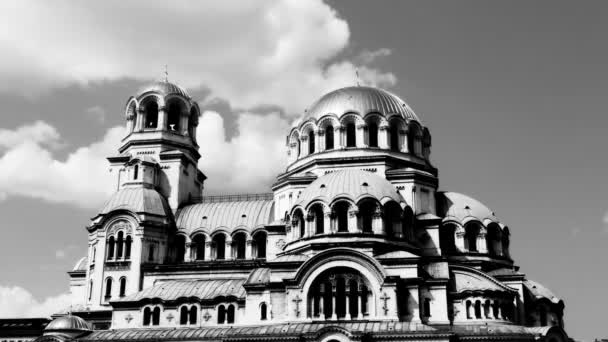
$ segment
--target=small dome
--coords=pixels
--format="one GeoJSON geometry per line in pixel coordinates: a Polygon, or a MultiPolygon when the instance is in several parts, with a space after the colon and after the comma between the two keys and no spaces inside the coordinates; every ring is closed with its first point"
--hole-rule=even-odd
{"type": "Polygon", "coordinates": [[[353,86],[335,90],[323,96],[311,106],[302,120],[297,122],[302,122],[310,118],[318,119],[327,114],[335,114],[340,118],[345,114],[354,112],[363,116],[371,112],[377,112],[385,116],[389,114],[398,114],[403,118],[407,120],[414,120],[419,121],[416,115],[410,107],[402,100],[397,96],[385,90],[373,87],[353,86]]]}
{"type": "Polygon", "coordinates": [[[74,266],[72,270],[73,271],[85,271],[87,267],[88,262],[88,258],[85,256],[78,260],[78,261],[74,266]]]}
{"type": "Polygon", "coordinates": [[[63,332],[67,333],[72,332],[85,332],[93,330],[90,324],[83,319],[77,316],[70,315],[66,315],[58,318],[50,322],[44,329],[45,333],[52,332],[63,332]]]}
{"type": "Polygon", "coordinates": [[[350,199],[356,202],[365,197],[370,197],[378,200],[383,204],[391,200],[400,203],[405,203],[405,201],[393,185],[384,178],[377,175],[371,172],[353,169],[347,169],[330,173],[318,178],[314,181],[303,191],[298,200],[297,204],[305,207],[313,201],[319,199],[328,204],[338,197],[342,197],[350,199]]]}
{"type": "Polygon", "coordinates": [[[165,216],[169,216],[171,211],[165,198],[160,193],[153,189],[147,188],[125,188],[114,193],[106,203],[100,213],[101,214],[106,214],[115,210],[128,210],[137,213],[144,213],[165,216]]]}
{"type": "Polygon", "coordinates": [[[179,86],[173,83],[166,81],[157,81],[140,89],[137,93],[137,98],[144,94],[151,92],[163,94],[165,96],[174,94],[182,96],[189,99],[190,97],[186,90],[179,86]]]}
{"type": "Polygon", "coordinates": [[[479,201],[473,198],[463,194],[454,192],[440,192],[438,195],[439,208],[437,209],[443,211],[438,214],[446,219],[454,219],[459,222],[466,221],[467,218],[475,218],[482,222],[488,220],[494,222],[498,222],[498,220],[493,212],[489,208],[479,201]]]}

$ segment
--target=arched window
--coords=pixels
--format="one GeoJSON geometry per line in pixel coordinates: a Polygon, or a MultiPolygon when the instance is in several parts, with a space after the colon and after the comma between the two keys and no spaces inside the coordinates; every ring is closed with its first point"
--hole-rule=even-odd
{"type": "Polygon", "coordinates": [[[389,128],[390,142],[390,149],[394,151],[400,151],[399,140],[399,126],[398,122],[394,121],[393,120],[390,124],[389,128]]]}
{"type": "Polygon", "coordinates": [[[320,204],[315,204],[311,209],[312,213],[314,217],[315,225],[315,234],[323,234],[324,232],[324,217],[323,206],[320,204]]]}
{"type": "Polygon", "coordinates": [[[121,230],[117,235],[116,246],[117,254],[116,258],[118,259],[122,258],[123,254],[124,233],[121,230]]]}
{"type": "Polygon", "coordinates": [[[499,319],[499,303],[496,301],[495,301],[492,307],[493,312],[493,316],[495,319],[499,319]]]}
{"type": "Polygon", "coordinates": [[[453,224],[446,224],[440,227],[440,247],[443,253],[451,253],[456,251],[455,236],[456,230],[456,226],[453,224]]]}
{"type": "Polygon", "coordinates": [[[334,130],[333,126],[329,125],[325,128],[325,148],[326,150],[330,150],[334,148],[334,130]]]}
{"type": "Polygon", "coordinates": [[[218,324],[224,324],[225,322],[226,311],[224,306],[222,305],[221,304],[218,308],[218,324]]]}
{"type": "Polygon", "coordinates": [[[152,314],[150,307],[146,307],[144,310],[143,317],[143,325],[145,326],[149,326],[151,322],[151,318],[152,314]]]}
{"type": "Polygon", "coordinates": [[[235,319],[235,308],[233,304],[229,305],[226,311],[226,322],[229,324],[234,323],[235,319]]]}
{"type": "Polygon", "coordinates": [[[356,127],[354,123],[348,123],[346,126],[346,146],[349,147],[355,147],[356,145],[356,127]]]}
{"type": "Polygon", "coordinates": [[[430,300],[431,302],[430,298],[425,298],[424,301],[424,313],[425,317],[430,317],[431,315],[431,311],[430,300]]]}
{"type": "Polygon", "coordinates": [[[160,317],[160,307],[155,307],[153,311],[152,318],[152,325],[156,325],[155,326],[159,325],[160,317]]]}
{"type": "Polygon", "coordinates": [[[313,130],[311,130],[308,134],[308,150],[309,154],[313,154],[315,151],[315,135],[313,130]]]}
{"type": "Polygon", "coordinates": [[[240,233],[235,234],[232,240],[232,250],[234,258],[234,259],[241,260],[246,258],[246,234],[242,232],[238,232],[240,233]]]}
{"type": "Polygon", "coordinates": [[[370,200],[366,200],[361,202],[359,206],[359,218],[360,226],[363,232],[369,233],[373,232],[373,217],[377,209],[377,205],[374,201],[370,200]]]}
{"type": "Polygon", "coordinates": [[[376,122],[372,122],[368,123],[368,138],[369,146],[372,147],[378,147],[378,126],[376,122]]]}
{"type": "Polygon", "coordinates": [[[194,246],[195,256],[195,260],[205,260],[205,236],[202,234],[197,234],[192,240],[194,246]]]}
{"type": "Polygon", "coordinates": [[[266,303],[263,302],[260,306],[260,319],[262,320],[266,320],[267,318],[267,307],[266,303]]]}
{"type": "Polygon", "coordinates": [[[108,240],[108,248],[107,259],[110,260],[114,258],[115,240],[114,236],[111,236],[108,240]]]}
{"type": "Polygon", "coordinates": [[[186,237],[182,235],[177,235],[175,239],[175,240],[176,262],[179,263],[184,261],[185,254],[186,250],[186,237]]]}
{"type": "Polygon", "coordinates": [[[145,106],[145,113],[146,117],[145,122],[145,128],[156,128],[158,123],[158,104],[154,101],[149,101],[145,106]]]}
{"type": "Polygon", "coordinates": [[[181,107],[178,103],[174,102],[170,104],[168,113],[167,128],[168,130],[173,131],[179,132],[180,130],[180,125],[181,107]]]}
{"type": "Polygon", "coordinates": [[[402,210],[399,204],[394,201],[390,201],[385,204],[384,209],[384,221],[385,231],[386,235],[390,236],[399,235],[402,231],[402,210]]]}
{"type": "Polygon", "coordinates": [[[132,238],[129,234],[126,238],[125,243],[125,259],[130,259],[131,253],[132,238]]]}
{"type": "Polygon", "coordinates": [[[477,240],[480,229],[479,225],[475,223],[470,223],[465,226],[465,241],[466,245],[465,247],[468,251],[473,252],[478,252],[477,240]]]}
{"type": "Polygon", "coordinates": [[[263,231],[257,231],[253,237],[253,244],[254,242],[255,252],[256,258],[263,259],[267,258],[266,257],[267,234],[263,231]]]}
{"type": "Polygon", "coordinates": [[[139,167],[139,165],[135,165],[134,168],[133,179],[136,180],[138,179],[139,167]]]}
{"type": "Polygon", "coordinates": [[[225,252],[226,242],[225,235],[221,233],[217,234],[213,237],[213,243],[215,254],[215,259],[218,260],[224,260],[225,258],[225,252]]]}
{"type": "Polygon", "coordinates": [[[111,298],[112,289],[112,285],[113,281],[111,277],[110,277],[106,279],[105,296],[106,299],[111,298]]]}
{"type": "Polygon", "coordinates": [[[475,303],[474,312],[475,310],[475,318],[480,319],[482,318],[481,311],[481,303],[478,299],[475,303]]]}
{"type": "Polygon", "coordinates": [[[125,277],[121,277],[119,281],[119,295],[120,297],[124,297],[126,292],[126,279],[125,277]]]}
{"type": "Polygon", "coordinates": [[[189,313],[189,324],[193,325],[197,323],[197,308],[194,304],[193,306],[191,306],[189,313]]]}
{"type": "Polygon", "coordinates": [[[466,304],[467,306],[467,318],[470,319],[474,317],[471,314],[471,301],[469,300],[468,299],[466,304]]]}
{"type": "Polygon", "coordinates": [[[350,204],[347,202],[339,202],[334,205],[334,207],[335,215],[337,220],[337,224],[338,232],[348,232],[348,219],[350,204]]]}
{"type": "Polygon", "coordinates": [[[307,302],[311,304],[308,308],[306,315],[311,318],[316,319],[324,319],[329,320],[342,319],[349,316],[353,319],[361,319],[367,315],[367,303],[370,296],[369,285],[365,277],[360,273],[352,268],[344,267],[336,267],[325,271],[317,276],[311,285],[307,294],[307,302]]]}
{"type": "Polygon", "coordinates": [[[409,125],[408,134],[408,144],[409,152],[416,155],[420,156],[422,153],[422,149],[421,134],[420,130],[417,124],[413,123],[409,125]]]}
{"type": "Polygon", "coordinates": [[[186,325],[188,322],[188,318],[189,312],[187,306],[186,307],[185,305],[180,308],[180,325],[186,325]]]}
{"type": "Polygon", "coordinates": [[[510,237],[508,236],[510,235],[508,227],[506,227],[503,229],[502,236],[502,255],[507,256],[505,257],[510,257],[509,250],[510,237]]]}

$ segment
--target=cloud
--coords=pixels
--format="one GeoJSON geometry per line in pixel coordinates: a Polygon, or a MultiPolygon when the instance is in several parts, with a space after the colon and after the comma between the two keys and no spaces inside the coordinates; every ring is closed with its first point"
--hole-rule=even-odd
{"type": "Polygon", "coordinates": [[[99,123],[103,124],[105,122],[106,112],[104,108],[100,106],[92,106],[94,107],[90,107],[85,110],[86,115],[93,119],[99,123]]]}
{"type": "Polygon", "coordinates": [[[47,297],[41,301],[37,300],[28,290],[18,286],[4,286],[0,285],[0,318],[31,317],[47,317],[59,311],[72,305],[80,303],[71,293],[65,293],[54,296],[47,297]]]}
{"type": "Polygon", "coordinates": [[[36,121],[34,123],[23,125],[13,130],[5,129],[0,129],[0,153],[4,149],[8,149],[13,148],[24,143],[32,143],[49,147],[55,149],[62,146],[60,135],[56,129],[45,122],[41,121],[36,121]]]}
{"type": "Polygon", "coordinates": [[[364,50],[361,52],[359,54],[355,59],[358,63],[363,64],[369,64],[373,62],[377,59],[383,57],[385,57],[391,55],[392,51],[390,49],[386,48],[382,48],[377,50],[372,51],[368,50],[364,50]]]}
{"type": "Polygon", "coordinates": [[[65,0],[51,1],[0,1],[0,10],[4,15],[4,30],[0,31],[0,52],[3,58],[0,71],[3,80],[0,91],[18,93],[27,95],[74,82],[86,85],[89,81],[119,79],[125,77],[146,80],[161,78],[163,65],[168,64],[169,78],[187,87],[210,87],[213,96],[227,99],[237,108],[245,109],[263,105],[278,105],[290,113],[300,113],[318,97],[329,90],[356,83],[354,69],[359,69],[362,84],[389,86],[396,82],[394,75],[366,65],[378,57],[387,55],[390,50],[366,51],[353,61],[340,57],[349,43],[350,35],[348,24],[331,7],[320,0],[276,0],[247,2],[232,0],[210,2],[160,1],[129,1],[113,0],[94,2],[77,2],[65,0]]]}
{"type": "MultiPolygon", "coordinates": [[[[0,198],[6,198],[10,196],[21,196],[37,198],[56,203],[65,203],[84,208],[98,208],[112,192],[112,179],[108,171],[108,163],[105,158],[115,154],[121,139],[124,135],[124,129],[120,127],[115,127],[108,130],[102,140],[85,147],[80,147],[68,155],[65,161],[57,160],[50,149],[44,146],[49,142],[43,139],[13,139],[9,149],[0,157],[0,198]]],[[[44,127],[48,130],[54,132],[51,141],[59,140],[60,136],[54,128],[45,123],[35,123],[20,128],[13,132],[5,132],[6,136],[16,136],[19,131],[26,132],[35,131],[37,127],[44,127]]]]}

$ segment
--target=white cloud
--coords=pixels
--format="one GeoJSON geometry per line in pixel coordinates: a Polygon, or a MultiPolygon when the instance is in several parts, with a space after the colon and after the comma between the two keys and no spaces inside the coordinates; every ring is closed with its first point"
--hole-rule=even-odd
{"type": "Polygon", "coordinates": [[[0,1],[0,10],[4,15],[4,30],[0,30],[0,52],[3,57],[0,69],[3,81],[0,90],[27,94],[76,81],[84,84],[93,80],[110,80],[128,77],[139,79],[160,78],[163,65],[169,64],[170,78],[187,87],[208,86],[215,96],[227,99],[237,108],[247,108],[268,104],[281,106],[291,113],[300,113],[317,97],[330,90],[357,82],[353,71],[360,68],[362,82],[371,85],[393,85],[396,77],[363,64],[390,53],[385,49],[364,53],[356,62],[345,60],[332,61],[348,46],[350,34],[348,24],[329,6],[320,0],[285,0],[251,1],[227,0],[210,2],[160,1],[130,1],[112,0],[95,2],[51,1],[0,1]]]}
{"type": "Polygon", "coordinates": [[[69,308],[72,305],[79,303],[70,292],[48,297],[41,301],[37,300],[28,290],[18,286],[4,286],[0,285],[0,318],[31,317],[47,317],[65,308],[69,308]]]}
{"type": "Polygon", "coordinates": [[[88,116],[97,122],[104,124],[106,116],[106,112],[104,108],[100,106],[94,106],[87,108],[85,111],[86,115],[88,116]]]}
{"type": "MultiPolygon", "coordinates": [[[[5,198],[11,196],[23,196],[37,198],[56,203],[66,203],[85,208],[98,208],[113,190],[106,157],[115,154],[121,139],[124,135],[124,130],[121,126],[109,129],[101,141],[77,149],[68,155],[65,161],[57,160],[51,151],[43,145],[48,141],[14,139],[20,143],[11,146],[0,158],[0,198],[5,198]]],[[[56,134],[55,138],[57,141],[60,137],[54,128],[44,123],[36,123],[31,126],[50,127],[56,134]]],[[[28,132],[35,129],[24,126],[20,130],[28,132]]],[[[12,136],[9,131],[6,136],[12,136]]]]}
{"type": "Polygon", "coordinates": [[[24,143],[30,142],[31,143],[43,145],[52,148],[58,148],[62,145],[61,142],[60,135],[56,129],[45,122],[41,121],[33,122],[35,123],[23,125],[13,130],[5,129],[0,129],[0,152],[4,149],[9,149],[24,143]]]}
{"type": "Polygon", "coordinates": [[[218,112],[208,111],[203,113],[198,128],[197,137],[202,157],[199,163],[199,167],[208,177],[205,187],[207,193],[225,193],[268,192],[272,182],[286,164],[285,135],[289,126],[287,120],[274,113],[263,115],[247,113],[240,114],[237,120],[238,135],[227,142],[224,131],[224,121],[218,112]]]}

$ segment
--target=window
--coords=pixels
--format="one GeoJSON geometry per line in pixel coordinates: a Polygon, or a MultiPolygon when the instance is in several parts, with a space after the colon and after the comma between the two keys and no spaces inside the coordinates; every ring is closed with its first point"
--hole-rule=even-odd
{"type": "Polygon", "coordinates": [[[430,298],[425,298],[424,301],[424,313],[425,317],[430,317],[431,315],[431,309],[430,302],[431,302],[430,298]]]}
{"type": "Polygon", "coordinates": [[[119,295],[120,297],[124,297],[126,292],[126,278],[124,277],[122,277],[119,282],[119,295]]]}
{"type": "Polygon", "coordinates": [[[108,241],[108,248],[107,259],[110,260],[114,258],[115,239],[114,236],[111,236],[108,241]]]}
{"type": "Polygon", "coordinates": [[[106,299],[111,298],[112,286],[112,282],[113,282],[111,277],[106,279],[105,297],[106,299]]]}
{"type": "Polygon", "coordinates": [[[233,304],[229,305],[226,311],[226,322],[229,324],[234,323],[235,319],[235,308],[233,304]]]}
{"type": "Polygon", "coordinates": [[[262,231],[257,231],[254,236],[253,239],[255,254],[257,258],[266,258],[266,252],[267,236],[266,232],[262,231]]]}
{"type": "Polygon", "coordinates": [[[218,308],[218,324],[224,324],[225,320],[226,312],[225,307],[222,305],[221,304],[218,308]]]}
{"type": "Polygon", "coordinates": [[[400,151],[399,140],[399,127],[397,122],[394,121],[390,123],[390,129],[389,133],[390,137],[390,149],[394,151],[400,151]]]}
{"type": "Polygon", "coordinates": [[[246,234],[241,232],[234,235],[232,245],[233,250],[232,251],[235,259],[241,260],[246,258],[246,234]]]}
{"type": "Polygon", "coordinates": [[[130,235],[128,235],[125,242],[125,259],[130,259],[131,253],[131,251],[132,239],[130,235]]]}
{"type": "Polygon", "coordinates": [[[346,202],[339,202],[334,205],[334,210],[336,214],[337,222],[338,232],[347,232],[348,230],[348,215],[349,215],[348,211],[350,207],[350,204],[346,202]]]}
{"type": "Polygon", "coordinates": [[[117,233],[116,248],[116,258],[118,259],[122,258],[123,254],[124,233],[121,231],[117,233]]]}
{"type": "Polygon", "coordinates": [[[378,147],[378,127],[376,123],[372,122],[368,124],[368,138],[369,146],[372,147],[378,147]]]}
{"type": "Polygon", "coordinates": [[[315,151],[315,136],[314,131],[311,130],[308,134],[308,144],[309,154],[313,154],[315,151]]]}
{"type": "Polygon", "coordinates": [[[187,307],[188,306],[182,306],[180,309],[180,325],[186,325],[188,322],[189,311],[187,307]]]}
{"type": "Polygon", "coordinates": [[[470,252],[476,252],[480,250],[478,250],[477,241],[477,237],[479,233],[480,228],[478,224],[474,223],[468,223],[464,228],[465,232],[464,234],[464,238],[466,245],[466,249],[470,252]]]}
{"type": "Polygon", "coordinates": [[[475,303],[474,312],[475,310],[475,317],[476,319],[480,319],[482,318],[481,311],[481,303],[478,299],[475,303]]]}
{"type": "Polygon", "coordinates": [[[548,321],[547,316],[547,311],[545,307],[541,305],[539,308],[539,321],[541,326],[547,326],[548,321]]]}
{"type": "Polygon", "coordinates": [[[186,237],[182,235],[177,235],[175,239],[175,240],[176,262],[179,263],[184,261],[185,254],[186,250],[186,237]]]}
{"type": "Polygon", "coordinates": [[[456,251],[455,235],[456,231],[456,226],[453,224],[447,224],[440,227],[440,247],[443,253],[450,253],[456,251]]]}
{"type": "Polygon", "coordinates": [[[195,260],[204,260],[205,258],[205,241],[206,243],[205,236],[202,234],[197,234],[193,239],[193,243],[195,254],[195,260]]]}
{"type": "Polygon", "coordinates": [[[149,101],[145,106],[146,119],[145,122],[145,128],[156,128],[158,123],[158,104],[154,101],[149,101]]]}
{"type": "Polygon", "coordinates": [[[221,233],[220,234],[216,234],[213,238],[213,244],[215,252],[215,259],[218,260],[224,260],[225,258],[225,252],[226,242],[225,235],[221,233]]]}
{"type": "Polygon", "coordinates": [[[151,318],[152,314],[150,307],[146,307],[144,310],[143,315],[143,325],[145,326],[149,326],[151,322],[151,318]]]}
{"type": "Polygon", "coordinates": [[[471,301],[467,300],[466,303],[466,313],[467,319],[471,319],[472,318],[471,309],[472,304],[471,301]]]}
{"type": "Polygon", "coordinates": [[[153,311],[152,318],[152,325],[159,325],[160,317],[160,307],[155,307],[153,311]]]}
{"type": "Polygon", "coordinates": [[[325,148],[326,150],[330,150],[334,148],[334,130],[333,126],[329,125],[325,128],[325,148]]]}
{"type": "Polygon", "coordinates": [[[140,166],[136,165],[134,167],[133,179],[136,180],[138,179],[139,167],[140,166]]]}
{"type": "Polygon", "coordinates": [[[266,320],[267,318],[267,307],[266,303],[263,302],[260,306],[260,319],[262,320],[266,320]]]}
{"type": "Polygon", "coordinates": [[[356,127],[354,123],[348,123],[346,126],[346,146],[349,147],[355,147],[356,145],[356,127]]]}
{"type": "Polygon", "coordinates": [[[197,307],[193,305],[194,306],[191,306],[189,314],[189,324],[194,325],[197,323],[197,307]]]}
{"type": "Polygon", "coordinates": [[[314,217],[315,225],[315,233],[318,234],[323,234],[324,232],[324,215],[323,208],[321,204],[315,204],[312,209],[312,213],[314,217]]]}
{"type": "Polygon", "coordinates": [[[377,207],[376,203],[370,200],[367,200],[359,204],[359,216],[360,226],[363,232],[372,233],[373,231],[372,223],[375,212],[377,207]]]}
{"type": "Polygon", "coordinates": [[[167,123],[168,125],[167,129],[171,131],[179,131],[180,129],[180,120],[181,108],[179,104],[177,103],[172,103],[169,107],[168,115],[168,119],[167,123]]]}

